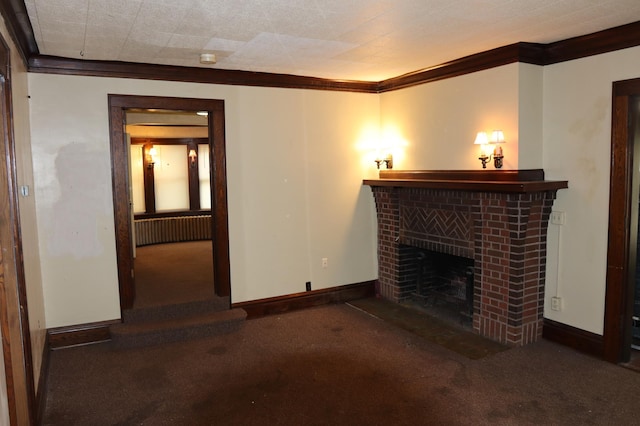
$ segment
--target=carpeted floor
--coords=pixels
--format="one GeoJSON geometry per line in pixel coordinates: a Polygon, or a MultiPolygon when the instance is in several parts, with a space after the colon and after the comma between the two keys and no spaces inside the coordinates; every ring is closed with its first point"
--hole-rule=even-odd
{"type": "Polygon", "coordinates": [[[213,274],[212,241],[194,241],[143,246],[136,249],[137,254],[134,262],[136,294],[134,308],[140,308],[188,302],[208,299],[214,297],[213,274]]]}
{"type": "Polygon", "coordinates": [[[199,340],[131,350],[115,350],[108,343],[60,350],[51,353],[49,384],[44,425],[627,425],[638,424],[637,392],[640,387],[640,374],[581,354],[547,341],[499,352],[475,361],[435,344],[422,337],[346,305],[331,305],[248,321],[237,333],[199,340]]]}

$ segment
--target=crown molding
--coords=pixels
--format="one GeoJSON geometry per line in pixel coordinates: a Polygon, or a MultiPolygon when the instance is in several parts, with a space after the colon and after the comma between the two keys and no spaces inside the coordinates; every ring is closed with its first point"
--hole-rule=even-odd
{"type": "Polygon", "coordinates": [[[384,92],[391,91],[422,84],[459,76],[516,62],[522,62],[540,65],[544,65],[544,45],[538,44],[521,42],[485,51],[451,61],[426,69],[417,71],[382,81],[378,84],[378,92],[384,92]]]}
{"type": "Polygon", "coordinates": [[[0,0],[0,12],[4,18],[8,30],[13,38],[23,60],[26,64],[30,56],[39,52],[34,33],[28,15],[25,4],[23,0],[0,0]]]}
{"type": "Polygon", "coordinates": [[[27,66],[29,72],[74,75],[129,78],[251,86],[306,89],[368,93],[381,93],[459,76],[516,62],[528,63],[543,66],[614,51],[640,45],[640,21],[548,44],[541,44],[521,42],[481,52],[425,69],[377,82],[341,80],[261,72],[161,65],[123,62],[82,60],[40,55],[23,0],[0,0],[0,10],[27,66]]]}
{"type": "Polygon", "coordinates": [[[33,55],[28,62],[28,72],[71,75],[128,78],[233,85],[288,88],[375,93],[377,88],[377,82],[337,80],[292,75],[232,70],[148,64],[112,61],[81,60],[42,55],[33,55]]]}

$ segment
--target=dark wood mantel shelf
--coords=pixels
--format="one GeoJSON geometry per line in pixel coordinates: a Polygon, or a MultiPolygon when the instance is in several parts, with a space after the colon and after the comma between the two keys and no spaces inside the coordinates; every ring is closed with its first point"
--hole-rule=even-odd
{"type": "Polygon", "coordinates": [[[544,181],[544,171],[540,169],[530,170],[476,171],[455,170],[451,171],[409,170],[380,170],[379,179],[363,179],[363,185],[373,186],[438,189],[444,189],[489,192],[516,193],[524,193],[546,191],[554,191],[560,189],[568,188],[568,181],[544,181]]]}

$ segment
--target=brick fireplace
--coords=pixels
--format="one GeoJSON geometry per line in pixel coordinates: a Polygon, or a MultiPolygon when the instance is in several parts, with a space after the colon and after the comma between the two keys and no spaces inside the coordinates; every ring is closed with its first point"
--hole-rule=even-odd
{"type": "Polygon", "coordinates": [[[375,200],[378,222],[378,254],[379,272],[377,292],[380,297],[399,303],[411,296],[406,287],[412,285],[413,276],[406,273],[408,258],[402,253],[418,248],[462,257],[473,260],[473,298],[472,325],[475,332],[496,341],[515,346],[524,345],[536,341],[542,334],[546,256],[547,225],[557,190],[568,186],[566,181],[545,181],[542,169],[516,171],[380,171],[380,179],[365,180],[364,184],[371,186],[375,200]]]}

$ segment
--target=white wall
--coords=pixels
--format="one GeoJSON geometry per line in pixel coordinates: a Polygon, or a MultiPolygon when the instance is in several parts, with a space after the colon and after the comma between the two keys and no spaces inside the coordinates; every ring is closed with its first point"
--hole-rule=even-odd
{"type": "Polygon", "coordinates": [[[563,309],[559,312],[546,309],[545,314],[548,318],[598,334],[603,332],[608,226],[612,95],[612,82],[640,77],[640,47],[628,49],[544,67],[543,158],[547,179],[569,180],[569,189],[559,191],[554,209],[566,212],[566,224],[562,226],[550,225],[548,247],[558,254],[560,263],[549,262],[547,274],[547,302],[552,293],[556,293],[563,298],[563,309]]]}
{"type": "Polygon", "coordinates": [[[30,74],[32,145],[36,173],[35,182],[47,327],[53,327],[120,318],[114,236],[108,125],[107,94],[124,94],[225,99],[232,301],[239,302],[305,291],[305,281],[311,281],[314,289],[343,285],[375,279],[377,275],[373,197],[361,181],[374,165],[361,159],[366,157],[361,139],[366,129],[378,126],[379,96],[363,94],[231,86],[37,74],[30,74]],[[329,268],[320,268],[322,256],[329,258],[329,268]]]}

